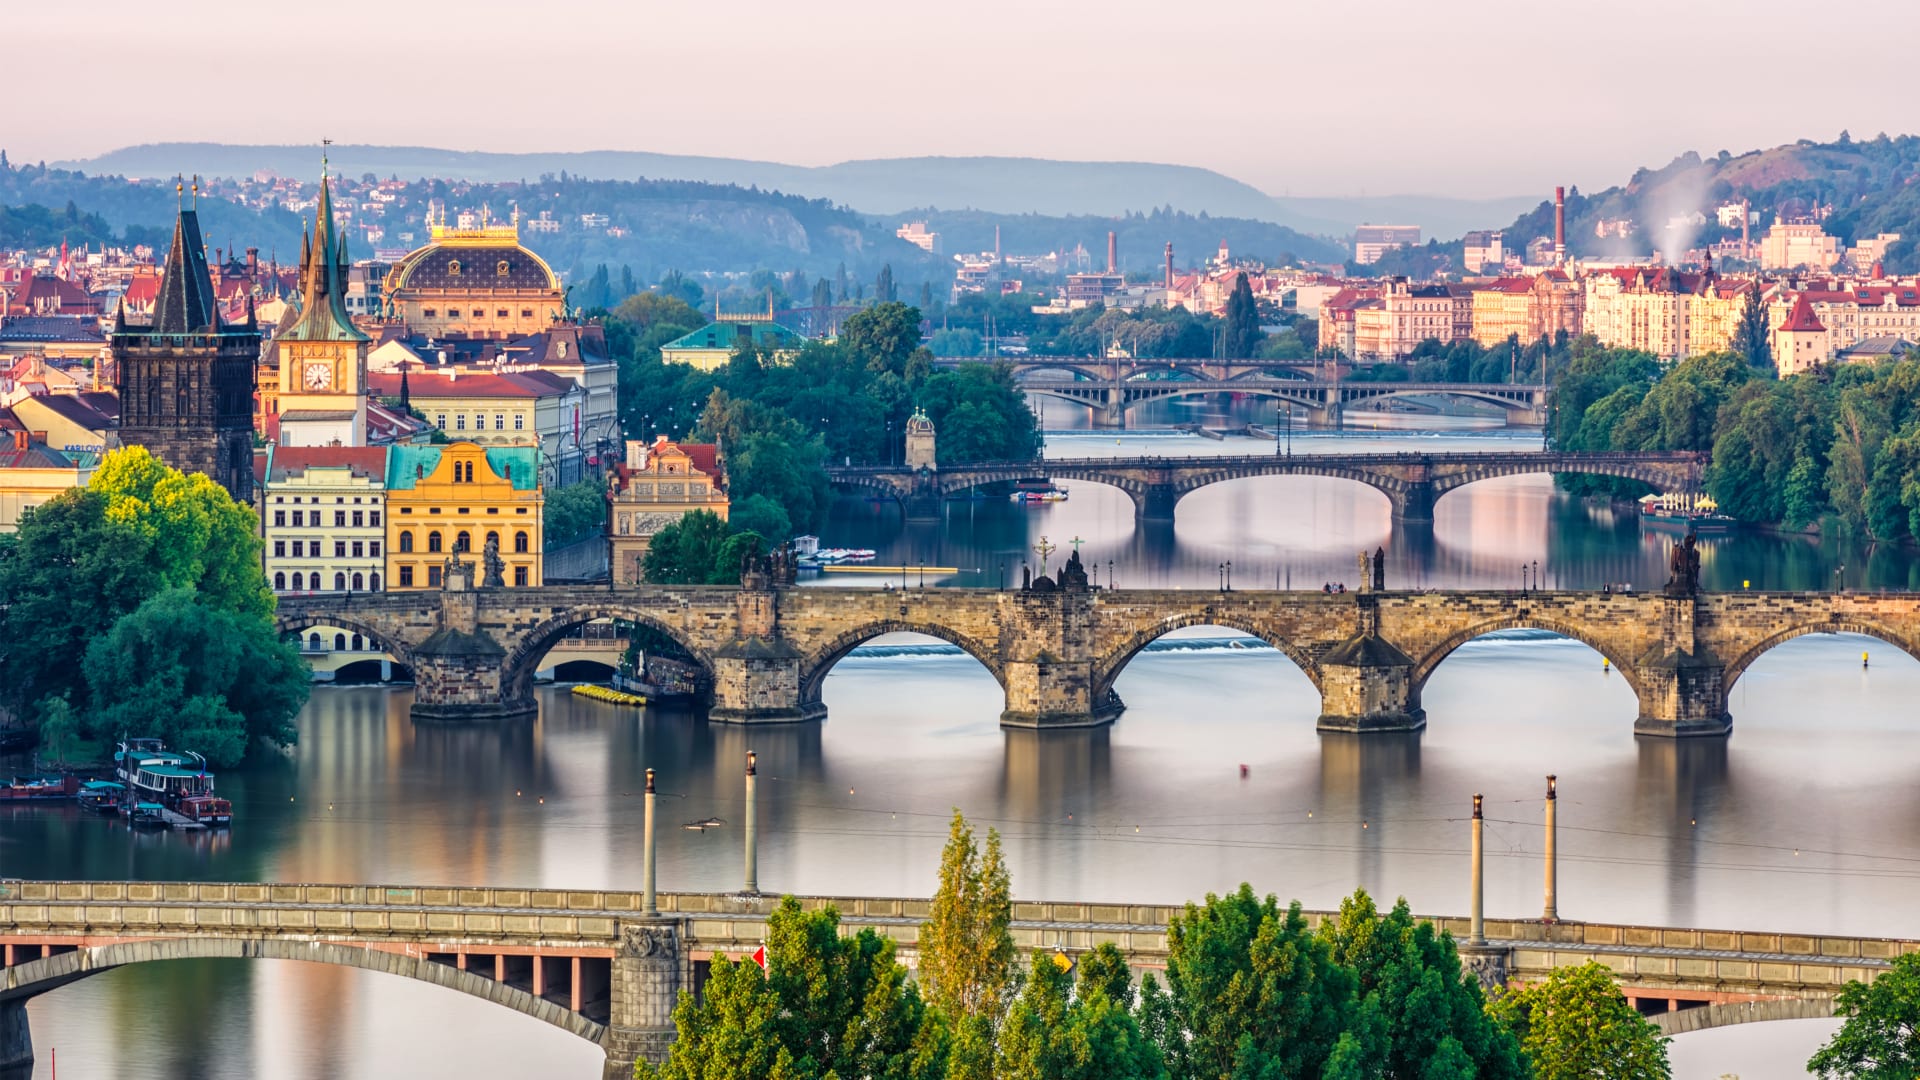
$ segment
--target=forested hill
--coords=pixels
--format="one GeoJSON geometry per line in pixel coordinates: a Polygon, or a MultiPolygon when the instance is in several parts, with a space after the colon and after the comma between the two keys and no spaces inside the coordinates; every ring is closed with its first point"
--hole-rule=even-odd
{"type": "MultiPolygon", "coordinates": [[[[64,239],[72,248],[107,243],[150,244],[162,250],[170,240],[179,200],[172,181],[132,182],[120,176],[96,176],[38,165],[10,165],[0,156],[0,208],[10,208],[0,220],[0,248],[57,246],[64,239]]],[[[298,216],[282,210],[257,211],[223,199],[202,196],[197,202],[203,234],[210,245],[239,248],[258,246],[264,254],[277,249],[290,262],[298,252],[302,226],[298,216]]]]}

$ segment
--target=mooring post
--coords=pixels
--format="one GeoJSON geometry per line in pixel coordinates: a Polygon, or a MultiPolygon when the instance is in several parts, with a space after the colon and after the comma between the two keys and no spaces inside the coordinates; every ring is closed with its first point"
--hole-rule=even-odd
{"type": "Polygon", "coordinates": [[[1555,775],[1549,774],[1547,778],[1547,789],[1545,801],[1544,880],[1544,922],[1557,922],[1556,882],[1556,812],[1557,804],[1555,775]]]}
{"type": "Polygon", "coordinates": [[[1483,795],[1476,793],[1473,797],[1471,836],[1471,884],[1469,946],[1482,946],[1486,944],[1484,929],[1483,898],[1483,815],[1482,809],[1483,795]]]}
{"type": "Polygon", "coordinates": [[[655,884],[655,805],[656,799],[654,770],[650,767],[646,772],[646,784],[644,801],[643,856],[643,913],[647,915],[658,914],[655,884]]]}
{"type": "Polygon", "coordinates": [[[757,884],[756,769],[757,755],[752,751],[748,751],[745,778],[745,810],[744,827],[745,837],[743,894],[756,896],[759,892],[757,884]]]}

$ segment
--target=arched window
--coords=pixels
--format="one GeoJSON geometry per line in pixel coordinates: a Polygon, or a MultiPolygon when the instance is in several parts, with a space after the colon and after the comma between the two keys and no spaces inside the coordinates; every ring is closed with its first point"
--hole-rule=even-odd
{"type": "Polygon", "coordinates": [[[308,643],[309,650],[318,651],[322,648],[321,638],[319,632],[313,632],[309,634],[308,643]]]}
{"type": "Polygon", "coordinates": [[[369,579],[369,587],[371,591],[377,592],[381,590],[381,584],[379,572],[371,572],[369,579]]]}
{"type": "Polygon", "coordinates": [[[358,633],[352,634],[351,643],[352,651],[359,652],[364,648],[362,635],[358,633]]]}
{"type": "Polygon", "coordinates": [[[309,574],[309,589],[313,591],[320,591],[321,587],[321,578],[319,572],[313,572],[309,574]]]}
{"type": "Polygon", "coordinates": [[[404,553],[411,553],[414,549],[413,535],[410,531],[401,533],[399,539],[399,550],[404,553]]]}
{"type": "Polygon", "coordinates": [[[441,534],[437,531],[428,533],[428,551],[431,553],[437,553],[442,551],[442,539],[441,534]]]}
{"type": "Polygon", "coordinates": [[[285,591],[286,587],[286,576],[284,572],[276,572],[274,579],[274,589],[277,591],[285,591]]]}
{"type": "Polygon", "coordinates": [[[529,552],[529,536],[527,532],[523,531],[519,531],[515,533],[514,552],[523,554],[529,552]]]}
{"type": "Polygon", "coordinates": [[[462,553],[471,551],[471,541],[470,534],[463,530],[456,533],[454,551],[462,553]]]}
{"type": "Polygon", "coordinates": [[[345,591],[347,587],[347,580],[346,575],[342,572],[336,572],[334,576],[334,591],[345,591]]]}
{"type": "Polygon", "coordinates": [[[352,575],[351,582],[351,586],[354,591],[361,591],[365,589],[363,574],[356,572],[352,575]]]}
{"type": "Polygon", "coordinates": [[[333,647],[334,651],[346,651],[346,637],[344,633],[336,633],[334,636],[333,647]]]}

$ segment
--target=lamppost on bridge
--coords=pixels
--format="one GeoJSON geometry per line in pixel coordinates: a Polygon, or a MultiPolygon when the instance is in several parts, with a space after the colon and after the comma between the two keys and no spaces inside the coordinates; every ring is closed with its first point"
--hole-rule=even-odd
{"type": "Polygon", "coordinates": [[[1108,579],[1109,583],[1108,586],[1109,590],[1116,588],[1116,584],[1114,574],[1114,564],[1112,559],[1109,559],[1108,566],[1109,575],[1108,579]]]}
{"type": "Polygon", "coordinates": [[[1533,587],[1535,591],[1541,591],[1541,580],[1538,561],[1536,560],[1532,563],[1533,569],[1533,587]]]}

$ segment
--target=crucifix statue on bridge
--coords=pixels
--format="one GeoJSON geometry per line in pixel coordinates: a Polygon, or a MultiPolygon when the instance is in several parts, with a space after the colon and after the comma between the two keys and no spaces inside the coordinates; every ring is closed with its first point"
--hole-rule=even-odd
{"type": "Polygon", "coordinates": [[[1057,546],[1051,543],[1047,535],[1043,534],[1033,548],[1040,557],[1041,561],[1041,575],[1047,575],[1050,555],[1057,550],[1057,546]]]}

